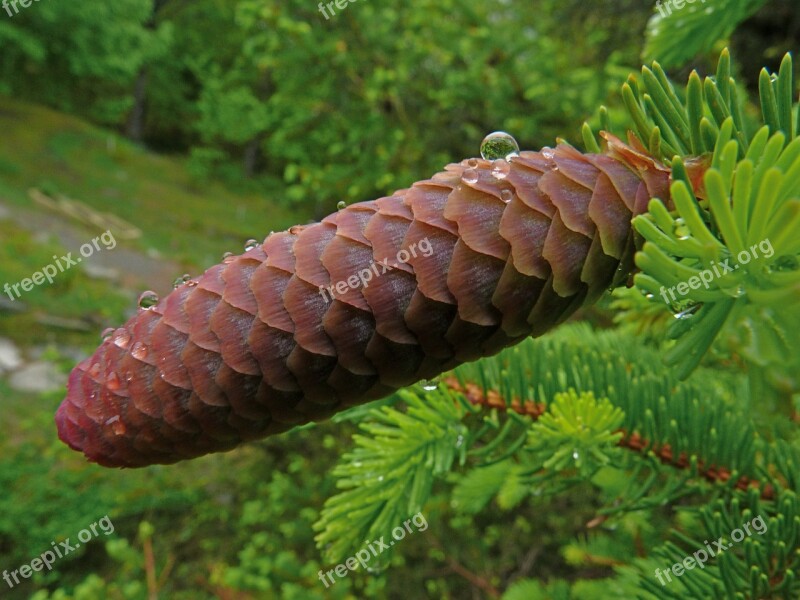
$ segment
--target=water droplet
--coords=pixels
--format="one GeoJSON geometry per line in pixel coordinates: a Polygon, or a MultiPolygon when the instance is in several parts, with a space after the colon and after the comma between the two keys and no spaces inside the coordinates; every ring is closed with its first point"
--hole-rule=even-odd
{"type": "Polygon", "coordinates": [[[508,189],[504,189],[500,191],[501,200],[507,204],[512,200],[514,195],[512,191],[508,189]]]}
{"type": "Polygon", "coordinates": [[[474,169],[477,168],[478,164],[478,160],[475,158],[471,158],[467,160],[467,166],[474,169]]]}
{"type": "Polygon", "coordinates": [[[235,256],[232,252],[226,252],[223,254],[222,261],[224,264],[228,264],[234,260],[235,256]]]}
{"type": "Polygon", "coordinates": [[[116,330],[112,327],[107,328],[102,331],[101,335],[101,340],[104,342],[108,340],[114,332],[116,330]]]}
{"type": "Polygon", "coordinates": [[[424,379],[419,382],[424,391],[433,391],[438,388],[439,382],[438,377],[433,379],[424,379]]]}
{"type": "Polygon", "coordinates": [[[464,170],[461,178],[465,183],[469,184],[473,184],[477,183],[479,178],[478,171],[472,168],[467,168],[469,169],[464,170]]]}
{"type": "Polygon", "coordinates": [[[574,450],[572,455],[574,460],[578,461],[580,457],[579,452],[576,450],[574,450]]]}
{"type": "Polygon", "coordinates": [[[489,160],[493,160],[506,157],[510,154],[519,151],[519,146],[515,138],[508,133],[503,131],[497,131],[487,135],[483,140],[480,147],[481,156],[485,159],[489,160]]]}
{"type": "Polygon", "coordinates": [[[378,563],[374,564],[370,564],[366,567],[366,571],[371,574],[378,575],[382,573],[385,569],[385,565],[378,563]]]}
{"type": "Polygon", "coordinates": [[[154,292],[149,290],[144,292],[139,296],[138,300],[138,304],[139,308],[145,310],[149,310],[159,303],[159,296],[154,292]]]}
{"type": "Polygon", "coordinates": [[[767,267],[768,272],[778,272],[795,271],[800,269],[800,261],[797,257],[790,255],[783,255],[772,261],[774,262],[767,267]]]}
{"type": "Polygon", "coordinates": [[[106,386],[108,390],[115,391],[120,388],[120,381],[119,377],[116,373],[112,371],[109,375],[106,380],[106,386]]]}
{"type": "Polygon", "coordinates": [[[127,370],[125,373],[125,379],[127,382],[131,382],[134,378],[134,375],[132,371],[131,370],[127,370]]]}
{"type": "Polygon", "coordinates": [[[745,295],[746,291],[745,287],[741,284],[734,287],[724,288],[721,290],[731,297],[738,298],[745,295]]]}
{"type": "Polygon", "coordinates": [[[109,425],[112,427],[112,431],[117,435],[123,435],[126,431],[124,423],[120,420],[120,416],[117,415],[106,420],[105,425],[109,425]]]}
{"type": "Polygon", "coordinates": [[[174,280],[173,285],[173,289],[176,289],[182,285],[183,285],[187,283],[191,280],[191,276],[188,274],[182,274],[184,275],[180,276],[174,280]]]}
{"type": "Polygon", "coordinates": [[[691,303],[687,306],[685,306],[681,309],[674,313],[674,318],[679,319],[686,319],[690,318],[701,308],[702,304],[698,303],[691,303]]]}
{"type": "Polygon", "coordinates": [[[677,239],[682,240],[688,239],[690,236],[690,231],[688,227],[685,223],[684,219],[679,217],[675,221],[673,227],[673,233],[677,239]]]}
{"type": "Polygon", "coordinates": [[[554,157],[554,150],[548,147],[546,147],[541,149],[541,153],[544,158],[548,160],[552,160],[554,157]]]}
{"type": "Polygon", "coordinates": [[[504,159],[498,159],[492,162],[492,174],[494,178],[502,180],[506,178],[510,172],[511,166],[509,162],[504,159]]]}
{"type": "Polygon", "coordinates": [[[126,328],[120,328],[115,331],[113,338],[114,344],[118,347],[123,349],[127,349],[131,339],[131,335],[126,328]]]}
{"type": "Polygon", "coordinates": [[[250,239],[245,242],[245,251],[249,251],[255,248],[259,245],[258,241],[254,239],[250,239]]]}
{"type": "Polygon", "coordinates": [[[337,204],[337,209],[340,210],[341,210],[347,207],[347,203],[344,201],[339,201],[337,204]]]}
{"type": "Polygon", "coordinates": [[[136,359],[142,361],[146,359],[148,352],[146,346],[141,342],[135,342],[131,350],[131,355],[136,359]]]}

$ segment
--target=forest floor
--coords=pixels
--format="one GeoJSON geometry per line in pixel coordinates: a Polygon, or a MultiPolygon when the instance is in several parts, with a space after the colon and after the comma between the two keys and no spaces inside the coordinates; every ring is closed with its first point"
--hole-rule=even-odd
{"type": "Polygon", "coordinates": [[[163,296],[171,290],[174,281],[184,273],[196,275],[219,261],[225,251],[242,252],[246,239],[261,239],[271,230],[280,230],[302,220],[283,206],[257,194],[232,191],[219,183],[193,179],[186,158],[158,155],[132,143],[116,133],[41,106],[30,105],[0,96],[0,295],[0,338],[7,348],[14,346],[24,361],[13,369],[7,364],[5,376],[10,380],[22,370],[30,369],[32,379],[41,379],[43,385],[61,381],[56,372],[62,373],[99,343],[101,330],[119,325],[135,312],[137,295],[148,288],[163,296]],[[81,257],[80,247],[97,239],[91,255],[30,290],[4,291],[4,286],[17,284],[52,265],[64,266],[63,256],[81,257]],[[49,358],[55,372],[43,375],[41,357],[49,358]]]}

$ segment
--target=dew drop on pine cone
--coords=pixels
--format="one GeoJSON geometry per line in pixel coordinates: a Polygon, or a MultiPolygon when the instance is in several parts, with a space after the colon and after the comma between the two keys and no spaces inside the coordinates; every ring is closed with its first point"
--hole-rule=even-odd
{"type": "Polygon", "coordinates": [[[249,239],[245,244],[245,251],[249,251],[255,249],[258,245],[258,241],[254,239],[249,239]]]}
{"type": "Polygon", "coordinates": [[[101,340],[104,342],[111,338],[111,337],[115,330],[112,326],[103,330],[101,334],[101,340]]]}
{"type": "Polygon", "coordinates": [[[231,252],[225,252],[222,257],[222,261],[224,264],[228,264],[233,261],[235,257],[233,253],[231,252]]]}
{"type": "Polygon", "coordinates": [[[477,168],[478,164],[478,160],[475,158],[471,158],[467,160],[467,166],[473,169],[477,168]]]}
{"type": "Polygon", "coordinates": [[[108,390],[115,391],[120,388],[120,381],[119,377],[115,372],[111,372],[108,377],[106,381],[106,386],[108,390]]]}
{"type": "Polygon", "coordinates": [[[140,309],[145,310],[149,310],[159,303],[159,296],[154,292],[149,290],[144,292],[139,296],[138,301],[138,305],[140,309]]]}
{"type": "Polygon", "coordinates": [[[135,342],[131,350],[131,354],[135,359],[140,360],[144,360],[147,356],[147,349],[142,342],[135,342]]]}
{"type": "Polygon", "coordinates": [[[504,203],[508,204],[513,198],[513,193],[511,190],[507,189],[503,189],[500,193],[501,199],[504,203]]]}
{"type": "Polygon", "coordinates": [[[337,210],[342,210],[347,207],[347,205],[345,201],[339,201],[337,204],[337,210]]]}
{"type": "Polygon", "coordinates": [[[490,160],[503,159],[514,153],[519,152],[519,146],[515,138],[508,133],[503,131],[497,131],[487,135],[483,140],[480,147],[481,156],[485,159],[490,160]]]}
{"type": "Polygon", "coordinates": [[[173,285],[173,289],[176,289],[182,285],[187,284],[191,280],[191,276],[188,274],[184,274],[174,280],[173,285]]]}
{"type": "Polygon", "coordinates": [[[546,147],[541,149],[541,153],[544,158],[548,160],[552,160],[554,157],[554,151],[550,148],[546,147]]]}
{"type": "Polygon", "coordinates": [[[501,180],[506,178],[510,172],[511,166],[509,162],[502,158],[493,161],[492,166],[492,174],[494,178],[501,180]]]}
{"type": "Polygon", "coordinates": [[[114,332],[113,337],[114,344],[118,347],[123,349],[127,349],[131,339],[131,335],[126,328],[119,328],[114,332]]]}
{"type": "Polygon", "coordinates": [[[119,415],[109,418],[105,423],[105,425],[110,425],[115,435],[123,435],[126,431],[125,425],[121,420],[119,415]]]}
{"type": "Polygon", "coordinates": [[[478,171],[472,168],[467,168],[469,169],[464,170],[462,174],[462,181],[468,184],[473,184],[477,183],[479,178],[478,171]]]}

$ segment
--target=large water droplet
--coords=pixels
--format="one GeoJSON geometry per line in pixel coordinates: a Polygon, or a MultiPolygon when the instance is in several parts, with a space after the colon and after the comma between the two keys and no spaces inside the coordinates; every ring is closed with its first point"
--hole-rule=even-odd
{"type": "Polygon", "coordinates": [[[502,180],[506,178],[510,172],[511,166],[509,162],[501,158],[493,161],[492,166],[492,174],[494,178],[502,180]]]}
{"type": "Polygon", "coordinates": [[[486,136],[481,143],[480,152],[483,158],[489,160],[493,160],[507,157],[508,155],[519,151],[519,146],[515,138],[506,132],[502,131],[496,131],[486,136]]]}
{"type": "Polygon", "coordinates": [[[502,189],[500,193],[501,199],[501,200],[507,204],[513,199],[513,195],[514,195],[512,191],[508,189],[502,189]]]}
{"type": "Polygon", "coordinates": [[[144,292],[139,296],[138,300],[138,304],[139,308],[145,310],[149,310],[159,303],[159,296],[154,292],[149,290],[144,292]]]}
{"type": "Polygon", "coordinates": [[[131,335],[126,328],[118,328],[114,333],[113,340],[115,345],[120,348],[125,349],[127,348],[129,344],[131,339],[131,335]]]}
{"type": "Polygon", "coordinates": [[[135,342],[131,350],[131,355],[136,359],[142,361],[146,359],[148,352],[146,346],[141,342],[135,342]]]}
{"type": "Polygon", "coordinates": [[[254,239],[250,239],[245,242],[245,251],[249,251],[256,248],[258,245],[258,241],[254,239]]]}

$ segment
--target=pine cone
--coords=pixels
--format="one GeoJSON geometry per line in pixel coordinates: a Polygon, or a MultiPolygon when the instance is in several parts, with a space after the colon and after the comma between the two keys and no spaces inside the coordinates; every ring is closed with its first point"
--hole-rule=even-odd
{"type": "Polygon", "coordinates": [[[70,373],[67,396],[55,415],[60,439],[100,465],[122,467],[168,464],[218,451],[328,417],[341,410],[382,397],[422,379],[431,378],[462,363],[493,354],[531,335],[541,335],[630,273],[635,247],[631,217],[644,211],[650,197],[668,198],[669,170],[608,134],[605,154],[582,154],[568,145],[521,154],[512,160],[508,172],[483,159],[470,159],[385,198],[351,205],[316,223],[272,234],[260,245],[207,270],[201,277],[177,288],[155,306],[139,312],[70,373]]]}

